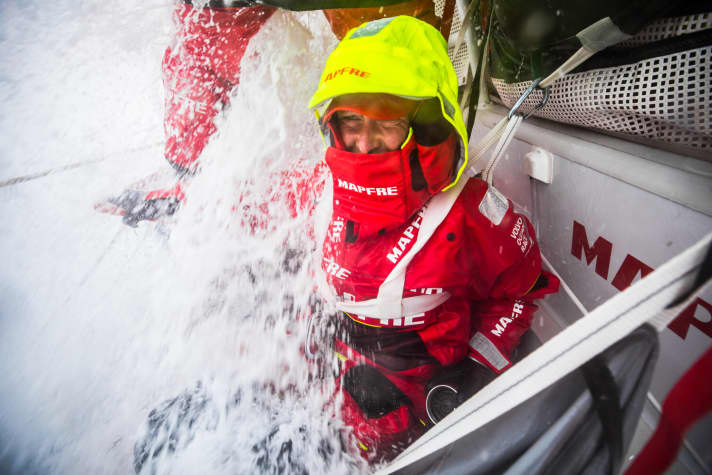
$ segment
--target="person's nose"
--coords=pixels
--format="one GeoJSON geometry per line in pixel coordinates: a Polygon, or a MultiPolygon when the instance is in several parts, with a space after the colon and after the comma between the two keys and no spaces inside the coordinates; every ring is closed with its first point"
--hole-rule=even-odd
{"type": "Polygon", "coordinates": [[[382,147],[382,138],[376,121],[367,117],[357,136],[354,144],[357,153],[367,154],[370,153],[378,153],[382,147]]]}

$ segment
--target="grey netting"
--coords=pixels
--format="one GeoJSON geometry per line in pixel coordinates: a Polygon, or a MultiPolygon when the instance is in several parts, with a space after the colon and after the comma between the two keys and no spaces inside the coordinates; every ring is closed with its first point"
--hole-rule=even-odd
{"type": "Polygon", "coordinates": [[[448,45],[448,53],[453,64],[458,77],[459,85],[464,85],[466,81],[466,77],[469,64],[469,56],[467,43],[464,42],[457,53],[456,57],[453,57],[456,44],[455,46],[454,41],[448,45]]]}
{"type": "MultiPolygon", "coordinates": [[[[710,118],[710,103],[712,92],[712,46],[706,46],[621,66],[593,70],[564,76],[552,86],[549,102],[536,116],[564,123],[661,141],[703,151],[712,151],[712,126],[710,118]]],[[[615,48],[630,48],[712,28],[712,12],[687,16],[662,19],[651,23],[632,38],[616,45],[615,48]]],[[[464,45],[453,59],[455,43],[464,13],[456,6],[448,45],[451,58],[461,84],[465,84],[468,65],[468,52],[464,45]]],[[[491,78],[503,103],[510,108],[532,82],[507,84],[503,79],[491,78]]],[[[519,110],[525,113],[541,100],[541,92],[535,90],[519,110]]],[[[436,14],[442,15],[445,0],[435,0],[436,14]]]]}
{"type": "Polygon", "coordinates": [[[712,12],[679,17],[660,19],[648,25],[639,32],[632,38],[616,45],[616,47],[621,47],[626,48],[639,46],[666,39],[700,31],[712,28],[712,12]]]}
{"type": "MultiPolygon", "coordinates": [[[[598,69],[567,75],[554,83],[548,104],[534,115],[547,119],[580,126],[653,139],[704,151],[712,151],[712,126],[710,118],[710,103],[712,92],[712,46],[705,46],[615,67],[598,69]]],[[[712,27],[710,13],[657,21],[621,45],[637,45],[703,30],[712,27]]],[[[532,82],[507,84],[503,79],[491,78],[503,103],[510,108],[532,82]]],[[[541,98],[541,92],[534,91],[519,111],[528,112],[541,98]]]]}
{"type": "MultiPolygon", "coordinates": [[[[457,2],[454,10],[450,35],[448,39],[448,53],[456,71],[460,85],[464,85],[466,81],[467,75],[469,56],[467,43],[464,41],[456,57],[453,57],[457,39],[465,12],[460,10],[459,5],[460,2],[457,2]]],[[[434,0],[435,10],[436,15],[442,17],[444,9],[445,0],[434,0]]]]}
{"type": "MultiPolygon", "coordinates": [[[[598,69],[575,74],[568,74],[554,83],[548,104],[534,115],[570,124],[639,136],[706,150],[712,150],[712,126],[710,122],[710,104],[712,85],[712,45],[611,68],[598,69]]],[[[532,82],[508,84],[502,80],[492,78],[492,82],[504,104],[511,107],[532,82]]],[[[535,90],[525,102],[520,110],[525,113],[541,100],[541,92],[535,90]]]]}

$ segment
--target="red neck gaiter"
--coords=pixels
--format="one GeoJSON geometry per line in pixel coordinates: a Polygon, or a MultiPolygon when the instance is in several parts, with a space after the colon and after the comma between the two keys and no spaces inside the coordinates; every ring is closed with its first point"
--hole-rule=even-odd
{"type": "Polygon", "coordinates": [[[366,237],[382,230],[389,230],[404,223],[427,202],[429,198],[453,181],[456,141],[454,132],[450,137],[440,144],[428,147],[417,144],[411,137],[402,149],[388,153],[372,154],[353,153],[334,147],[328,147],[325,159],[333,176],[333,214],[358,224],[358,236],[366,237]]]}

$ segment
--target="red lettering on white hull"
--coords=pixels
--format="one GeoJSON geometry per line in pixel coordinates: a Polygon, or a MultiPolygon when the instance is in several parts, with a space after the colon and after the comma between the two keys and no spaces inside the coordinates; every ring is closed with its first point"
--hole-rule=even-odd
{"type": "MultiPolygon", "coordinates": [[[[585,254],[587,266],[596,259],[595,272],[607,281],[608,277],[613,244],[602,237],[598,237],[592,246],[590,246],[584,225],[574,220],[572,240],[571,255],[584,262],[583,255],[585,254]]],[[[690,325],[697,328],[712,339],[712,305],[699,297],[695,302],[683,310],[667,327],[684,340],[687,336],[690,325]],[[701,321],[694,315],[706,312],[710,314],[710,320],[701,321]]],[[[643,278],[652,272],[653,268],[630,254],[627,254],[610,284],[620,291],[622,291],[629,287],[639,275],[643,278]]]]}

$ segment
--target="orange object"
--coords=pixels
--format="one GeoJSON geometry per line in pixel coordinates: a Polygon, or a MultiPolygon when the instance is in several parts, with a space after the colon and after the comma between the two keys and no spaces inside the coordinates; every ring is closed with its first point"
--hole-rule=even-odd
{"type": "Polygon", "coordinates": [[[350,111],[358,113],[377,120],[392,120],[407,116],[410,119],[420,102],[388,94],[370,93],[344,94],[333,99],[324,117],[324,121],[328,121],[335,111],[350,111]]]}
{"type": "Polygon", "coordinates": [[[412,16],[427,22],[436,28],[440,28],[440,18],[436,16],[434,4],[432,0],[413,0],[389,6],[366,8],[332,9],[328,10],[324,10],[324,14],[331,27],[332,30],[339,40],[343,38],[349,30],[358,26],[365,22],[381,18],[392,17],[402,15],[412,16]]]}

